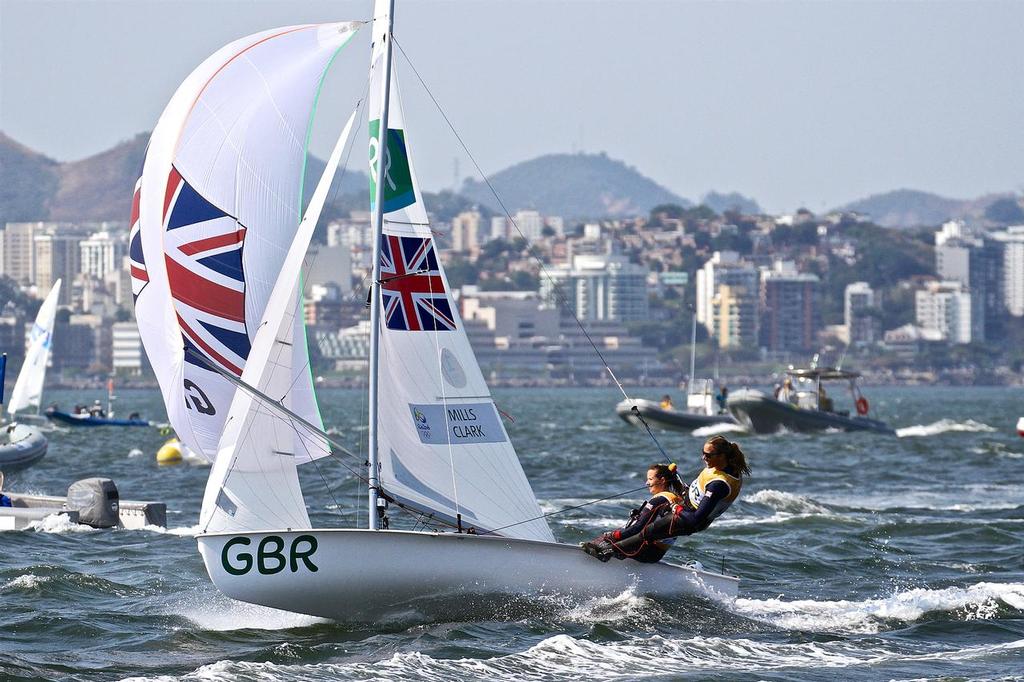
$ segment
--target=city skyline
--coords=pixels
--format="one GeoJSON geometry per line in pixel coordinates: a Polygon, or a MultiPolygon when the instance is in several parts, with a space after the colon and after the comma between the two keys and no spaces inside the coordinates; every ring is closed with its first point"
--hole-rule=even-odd
{"type": "MultiPolygon", "coordinates": [[[[488,175],[543,153],[607,151],[684,198],[697,200],[710,190],[742,192],[775,214],[805,206],[817,211],[903,186],[957,198],[1022,189],[1019,162],[1024,146],[1017,123],[1024,112],[1024,96],[1013,85],[1024,59],[1013,47],[1015,28],[1023,23],[1024,6],[1012,3],[646,3],[642,9],[620,2],[530,2],[456,3],[397,3],[396,42],[434,93],[488,175]]],[[[0,39],[4,68],[0,93],[0,129],[15,139],[62,162],[86,157],[151,128],[179,82],[204,58],[231,39],[273,25],[369,16],[369,2],[144,2],[66,2],[3,0],[0,39]]],[[[418,170],[426,190],[450,188],[472,168],[402,55],[398,60],[418,170]]],[[[339,58],[332,90],[354,92],[366,69],[367,31],[339,58]]],[[[324,155],[335,131],[328,123],[344,119],[351,100],[324,98],[324,125],[314,133],[313,152],[324,155]]]]}

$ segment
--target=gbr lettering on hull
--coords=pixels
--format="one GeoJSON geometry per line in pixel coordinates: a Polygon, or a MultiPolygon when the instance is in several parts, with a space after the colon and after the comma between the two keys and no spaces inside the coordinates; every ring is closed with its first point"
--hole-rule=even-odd
{"type": "Polygon", "coordinates": [[[232,575],[241,576],[249,573],[254,567],[262,575],[273,575],[281,572],[288,568],[292,574],[304,568],[310,572],[317,572],[318,568],[311,558],[317,551],[318,545],[316,537],[312,535],[300,535],[293,538],[286,554],[285,549],[287,542],[279,535],[267,535],[260,540],[253,554],[248,548],[253,545],[253,540],[246,536],[236,536],[226,542],[221,552],[221,560],[224,570],[232,575]]]}

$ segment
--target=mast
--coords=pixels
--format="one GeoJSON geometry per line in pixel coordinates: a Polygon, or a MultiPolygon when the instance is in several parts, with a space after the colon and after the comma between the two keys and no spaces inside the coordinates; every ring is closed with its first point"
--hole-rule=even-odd
{"type": "Polygon", "coordinates": [[[692,316],[691,344],[690,367],[687,394],[693,393],[693,385],[695,370],[695,354],[696,332],[697,319],[695,313],[691,310],[692,316]]]}
{"type": "Polygon", "coordinates": [[[372,531],[379,528],[378,496],[379,482],[379,460],[377,427],[378,417],[378,374],[380,331],[380,244],[383,233],[383,209],[388,130],[388,122],[392,53],[391,37],[393,21],[394,0],[376,0],[373,21],[385,21],[384,29],[378,34],[383,42],[381,109],[378,131],[378,146],[376,164],[375,207],[372,254],[370,313],[369,384],[368,399],[369,406],[368,427],[368,526],[372,531]],[[386,16],[380,17],[378,10],[387,7],[386,16]]]}

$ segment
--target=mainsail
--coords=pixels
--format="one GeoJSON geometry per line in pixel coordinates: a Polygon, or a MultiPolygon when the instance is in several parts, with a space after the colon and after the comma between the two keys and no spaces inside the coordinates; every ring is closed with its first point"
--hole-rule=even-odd
{"type": "MultiPolygon", "coordinates": [[[[309,133],[323,77],[333,58],[359,28],[357,22],[294,26],[266,31],[232,42],[207,59],[183,82],[167,106],[152,134],[133,208],[130,254],[139,330],[162,391],[171,424],[184,444],[210,459],[214,458],[237,387],[224,374],[242,377],[268,301],[301,218],[302,188],[309,133]]],[[[323,426],[312,393],[312,387],[305,342],[291,345],[293,352],[277,358],[278,367],[289,374],[297,413],[316,426],[323,426]]],[[[289,336],[304,340],[301,297],[297,291],[292,297],[289,336]]],[[[310,458],[328,454],[325,442],[309,438],[310,458]]]]}
{"type": "Polygon", "coordinates": [[[387,154],[381,154],[379,141],[385,57],[382,31],[386,24],[376,12],[370,95],[370,145],[371,201],[376,197],[376,182],[383,182],[383,233],[380,238],[380,338],[378,370],[378,445],[381,486],[386,494],[426,514],[483,531],[499,530],[505,536],[550,541],[554,539],[506,432],[469,343],[440,260],[413,167],[397,81],[392,73],[388,114],[387,154]],[[380,179],[381,156],[384,172],[380,179]]]}
{"type": "Polygon", "coordinates": [[[41,305],[30,333],[25,359],[11,394],[7,411],[12,415],[19,411],[29,407],[39,407],[51,348],[57,305],[62,281],[58,278],[41,305]]]}

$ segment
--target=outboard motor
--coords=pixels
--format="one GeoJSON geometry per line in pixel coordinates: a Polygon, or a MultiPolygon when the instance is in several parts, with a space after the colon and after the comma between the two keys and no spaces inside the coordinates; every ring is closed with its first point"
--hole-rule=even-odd
{"type": "Polygon", "coordinates": [[[97,477],[77,481],[71,484],[68,489],[66,506],[69,510],[78,511],[80,523],[97,528],[108,528],[118,526],[120,522],[119,511],[119,495],[115,483],[110,479],[97,477]]]}

